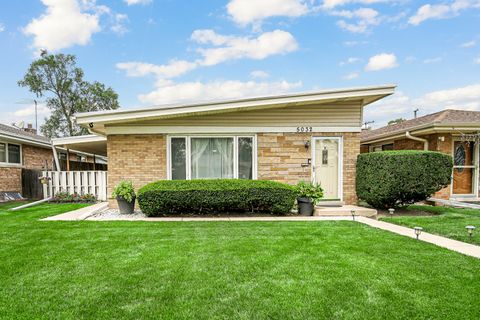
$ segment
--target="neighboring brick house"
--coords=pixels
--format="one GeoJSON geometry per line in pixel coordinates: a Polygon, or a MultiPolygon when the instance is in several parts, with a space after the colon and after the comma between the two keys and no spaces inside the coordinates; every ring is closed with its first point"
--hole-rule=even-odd
{"type": "MultiPolygon", "coordinates": [[[[324,189],[326,199],[349,204],[356,204],[355,183],[356,158],[360,151],[360,136],[363,112],[365,106],[393,93],[395,85],[337,90],[217,102],[155,107],[142,109],[105,111],[77,114],[76,122],[100,136],[107,137],[104,142],[108,157],[108,195],[121,179],[132,180],[136,189],[150,182],[163,179],[229,178],[274,180],[294,184],[302,180],[320,183],[324,189]]],[[[68,146],[67,138],[60,143],[68,146]]],[[[116,201],[110,201],[110,206],[116,206],[116,201]]]]}
{"type": "MultiPolygon", "coordinates": [[[[3,124],[0,124],[0,201],[4,199],[4,193],[23,193],[22,186],[22,169],[47,170],[54,170],[54,160],[51,142],[48,138],[36,134],[36,130],[29,125],[23,129],[3,124]]],[[[85,153],[73,152],[69,152],[71,161],[91,162],[91,156],[85,153]]],[[[59,158],[67,158],[67,151],[64,149],[59,149],[59,158]]]]}
{"type": "Polygon", "coordinates": [[[454,168],[452,176],[453,183],[435,194],[434,197],[444,199],[463,199],[478,200],[479,194],[479,167],[480,111],[451,110],[442,111],[373,130],[363,130],[361,137],[361,152],[370,152],[386,150],[426,150],[442,152],[452,155],[454,159],[454,168]]]}

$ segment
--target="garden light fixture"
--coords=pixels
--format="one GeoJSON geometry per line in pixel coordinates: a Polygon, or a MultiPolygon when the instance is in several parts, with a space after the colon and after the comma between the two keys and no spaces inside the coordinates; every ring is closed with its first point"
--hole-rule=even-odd
{"type": "Polygon", "coordinates": [[[351,209],[351,213],[353,221],[355,221],[356,210],[355,209],[351,209]]]}
{"type": "Polygon", "coordinates": [[[468,233],[470,238],[473,236],[473,231],[474,233],[475,226],[470,225],[465,227],[468,233]]]}
{"type": "Polygon", "coordinates": [[[422,227],[414,227],[415,235],[416,235],[416,239],[418,240],[421,233],[423,229],[422,227]]]}
{"type": "Polygon", "coordinates": [[[388,210],[391,216],[392,214],[393,216],[395,209],[394,208],[389,208],[388,210]]]}

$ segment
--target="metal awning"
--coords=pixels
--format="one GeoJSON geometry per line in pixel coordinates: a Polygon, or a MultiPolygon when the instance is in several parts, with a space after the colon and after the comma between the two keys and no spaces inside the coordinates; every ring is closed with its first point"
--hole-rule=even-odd
{"type": "Polygon", "coordinates": [[[58,147],[73,150],[71,151],[82,152],[88,154],[97,155],[105,157],[107,156],[107,141],[106,137],[102,136],[94,135],[85,135],[81,136],[76,136],[60,138],[52,139],[52,144],[54,147],[58,147]]]}

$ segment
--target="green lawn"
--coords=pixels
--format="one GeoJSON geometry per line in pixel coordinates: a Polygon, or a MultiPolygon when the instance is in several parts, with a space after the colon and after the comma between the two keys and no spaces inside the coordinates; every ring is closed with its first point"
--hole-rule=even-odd
{"type": "Polygon", "coordinates": [[[0,206],[0,317],[12,319],[122,319],[192,319],[440,319],[480,319],[479,297],[480,289],[480,261],[432,245],[349,221],[333,222],[186,222],[154,223],[150,222],[38,221],[42,217],[73,209],[80,205],[45,205],[13,212],[5,211],[6,206],[0,206]]]}
{"type": "Polygon", "coordinates": [[[436,206],[438,207],[412,205],[407,208],[407,210],[414,210],[434,213],[437,215],[431,216],[397,216],[381,218],[380,220],[410,227],[419,226],[421,227],[427,232],[444,236],[450,238],[479,245],[480,245],[480,210],[455,208],[436,206]],[[465,228],[468,225],[472,225],[477,228],[474,233],[474,237],[470,238],[465,228]]]}

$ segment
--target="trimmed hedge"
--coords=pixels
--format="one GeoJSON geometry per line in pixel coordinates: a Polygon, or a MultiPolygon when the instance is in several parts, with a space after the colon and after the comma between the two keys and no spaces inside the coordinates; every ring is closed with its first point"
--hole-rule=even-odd
{"type": "Polygon", "coordinates": [[[149,216],[160,216],[172,214],[224,214],[247,213],[265,213],[282,215],[288,214],[294,204],[296,196],[296,189],[289,185],[277,182],[264,180],[213,179],[206,180],[163,180],[148,184],[138,190],[138,202],[143,213],[149,216]]]}
{"type": "Polygon", "coordinates": [[[452,157],[447,154],[437,152],[404,150],[402,151],[386,151],[360,154],[357,159],[356,182],[356,190],[358,198],[379,209],[392,208],[425,200],[434,193],[450,184],[453,164],[452,157]]]}

